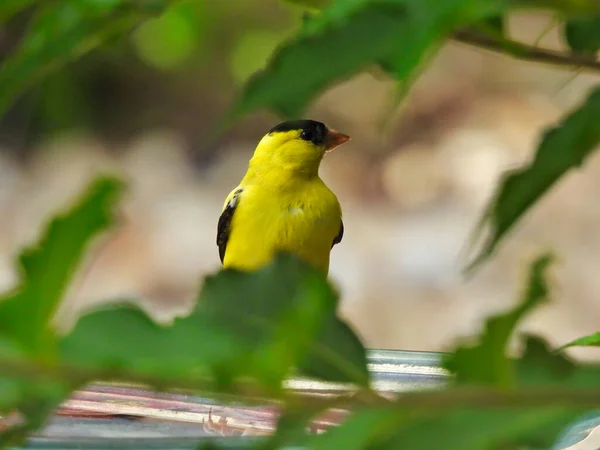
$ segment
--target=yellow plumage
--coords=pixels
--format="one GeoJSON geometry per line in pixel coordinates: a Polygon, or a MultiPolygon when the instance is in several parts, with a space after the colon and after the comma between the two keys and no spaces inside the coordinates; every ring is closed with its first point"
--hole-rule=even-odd
{"type": "Polygon", "coordinates": [[[223,266],[246,270],[257,269],[269,263],[277,251],[287,251],[297,255],[327,274],[331,248],[340,241],[343,233],[342,212],[337,198],[318,176],[319,166],[325,152],[347,141],[349,137],[328,128],[320,122],[303,120],[282,123],[272,129],[259,143],[249,164],[247,172],[240,184],[227,196],[219,222],[217,240],[223,266]]]}

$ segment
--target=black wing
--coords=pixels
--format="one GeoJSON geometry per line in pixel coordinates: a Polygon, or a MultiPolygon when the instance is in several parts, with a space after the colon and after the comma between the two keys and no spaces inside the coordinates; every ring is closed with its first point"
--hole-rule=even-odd
{"type": "Polygon", "coordinates": [[[338,234],[333,240],[331,247],[332,249],[333,247],[333,246],[341,242],[343,237],[344,232],[344,228],[343,221],[341,221],[340,226],[340,228],[338,234]]]}
{"type": "Polygon", "coordinates": [[[218,222],[217,237],[216,242],[219,249],[219,254],[221,262],[223,263],[227,244],[231,229],[231,222],[239,200],[239,196],[243,190],[238,188],[233,194],[231,198],[227,203],[220,217],[218,222]]]}

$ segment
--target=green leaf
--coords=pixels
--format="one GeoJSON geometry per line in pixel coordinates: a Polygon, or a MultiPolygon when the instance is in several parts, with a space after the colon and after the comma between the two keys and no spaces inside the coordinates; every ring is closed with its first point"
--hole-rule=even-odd
{"type": "Polygon", "coordinates": [[[533,162],[525,167],[508,173],[503,177],[497,194],[488,207],[481,224],[488,222],[491,230],[481,251],[467,269],[473,269],[491,256],[500,242],[524,214],[540,198],[566,173],[571,169],[580,167],[586,159],[600,144],[600,128],[597,121],[600,116],[600,87],[591,93],[586,102],[570,114],[557,126],[544,133],[533,162]]]}
{"type": "Polygon", "coordinates": [[[235,82],[240,85],[244,83],[258,70],[262,69],[273,51],[286,37],[281,31],[269,30],[260,29],[249,31],[240,36],[231,53],[229,62],[231,75],[235,82]]]}
{"type": "Polygon", "coordinates": [[[290,4],[304,7],[308,9],[317,10],[322,9],[328,6],[332,2],[329,0],[282,0],[286,3],[290,4]]]}
{"type": "Polygon", "coordinates": [[[21,282],[16,291],[0,299],[0,329],[2,335],[17,342],[29,351],[40,356],[46,356],[54,340],[53,333],[49,326],[49,322],[87,246],[91,239],[110,225],[113,220],[113,210],[123,186],[116,178],[99,178],[92,183],[83,197],[72,209],[54,218],[47,227],[39,243],[24,250],[20,256],[21,272],[21,282]]]}
{"type": "Polygon", "coordinates": [[[279,416],[275,433],[268,438],[264,445],[258,447],[259,450],[266,450],[288,448],[297,444],[305,441],[308,435],[307,429],[309,428],[310,422],[321,410],[321,406],[314,406],[298,405],[296,406],[288,406],[279,416]]]}
{"type": "Polygon", "coordinates": [[[49,322],[90,239],[106,228],[112,222],[112,210],[117,197],[122,189],[121,183],[113,178],[99,178],[92,183],[83,197],[71,210],[54,218],[47,227],[46,231],[39,244],[23,251],[20,257],[22,273],[21,285],[13,292],[0,300],[0,414],[18,410],[23,416],[25,421],[12,427],[4,428],[0,434],[0,447],[20,445],[29,433],[40,428],[56,406],[66,398],[72,390],[80,386],[81,380],[74,381],[61,377],[51,377],[36,367],[55,360],[55,336],[49,326],[49,322]]]}
{"type": "Polygon", "coordinates": [[[27,359],[27,354],[14,342],[0,335],[0,416],[4,413],[8,412],[15,408],[15,405],[20,403],[24,398],[20,384],[21,380],[13,374],[6,374],[6,361],[16,362],[20,362],[27,359]]]}
{"type": "Polygon", "coordinates": [[[479,23],[478,25],[485,33],[492,34],[496,37],[504,37],[506,24],[504,16],[500,15],[497,15],[488,17],[479,23]]]}
{"type": "Polygon", "coordinates": [[[568,20],[565,24],[564,32],[566,40],[569,46],[574,53],[595,55],[600,49],[600,17],[592,17],[590,18],[581,18],[568,20]]]}
{"type": "Polygon", "coordinates": [[[173,70],[179,68],[190,58],[198,43],[199,26],[197,18],[188,2],[169,9],[158,17],[149,20],[137,27],[131,35],[138,55],[145,62],[150,65],[163,70],[173,70]]]}
{"type": "Polygon", "coordinates": [[[160,326],[155,324],[138,309],[119,307],[89,314],[80,320],[71,334],[63,339],[61,347],[63,357],[69,362],[95,368],[119,368],[134,374],[180,378],[194,375],[215,376],[225,389],[229,381],[245,376],[254,377],[268,388],[279,389],[284,378],[288,376],[292,368],[302,362],[309,373],[333,381],[347,381],[365,385],[368,381],[365,351],[361,343],[334,314],[338,299],[322,275],[313,268],[288,255],[282,255],[270,265],[256,272],[225,270],[207,278],[196,308],[190,316],[176,320],[172,326],[160,326]],[[312,352],[317,352],[317,357],[306,359],[312,352]],[[329,327],[333,329],[331,333],[322,330],[329,327]],[[326,337],[315,341],[320,336],[326,337]]]}
{"type": "Polygon", "coordinates": [[[302,374],[330,381],[351,382],[366,386],[369,382],[369,375],[367,369],[367,359],[362,342],[350,326],[334,316],[330,316],[326,321],[306,358],[300,362],[299,368],[302,374]]]}
{"type": "Polygon", "coordinates": [[[337,300],[336,295],[319,272],[291,255],[281,254],[274,264],[254,274],[227,270],[215,277],[208,279],[199,300],[199,308],[208,320],[249,346],[244,353],[251,357],[253,362],[246,362],[262,378],[274,377],[273,381],[277,383],[285,377],[290,367],[301,361],[308,374],[322,377],[331,381],[346,381],[366,385],[368,381],[365,351],[360,341],[336,315],[337,300]]]}
{"type": "MultiPolygon", "coordinates": [[[[572,384],[577,367],[566,355],[561,352],[556,352],[551,349],[545,341],[538,337],[532,336],[527,336],[525,340],[525,350],[522,356],[516,363],[516,374],[519,386],[529,385],[535,387],[540,387],[543,385],[551,385],[564,386],[568,384],[572,384]]],[[[581,378],[586,371],[582,367],[576,375],[581,378]]],[[[584,379],[580,379],[575,384],[580,388],[584,379]]],[[[587,386],[593,387],[599,384],[595,381],[587,386]]]]}
{"type": "Polygon", "coordinates": [[[518,0],[513,2],[512,3],[516,6],[526,8],[539,8],[547,10],[550,9],[565,16],[598,15],[600,14],[600,4],[593,0],[579,0],[575,1],[567,0],[518,0]]]}
{"type": "Polygon", "coordinates": [[[592,334],[574,340],[560,348],[563,349],[570,347],[577,346],[600,346],[600,332],[592,334]]]}
{"type": "Polygon", "coordinates": [[[0,396],[4,396],[9,393],[14,396],[13,401],[4,411],[9,412],[17,410],[24,416],[24,423],[3,429],[0,433],[0,448],[21,446],[31,433],[41,428],[57,406],[67,398],[73,391],[81,386],[65,380],[59,380],[48,377],[39,376],[35,379],[24,379],[15,377],[9,378],[0,376],[0,396]]]}
{"type": "Polygon", "coordinates": [[[255,110],[266,107],[289,117],[298,117],[312,98],[334,83],[346,79],[369,65],[384,61],[386,66],[399,81],[406,81],[428,53],[457,25],[481,19],[496,9],[496,5],[476,0],[447,0],[442,2],[434,0],[396,0],[360,1],[337,0],[319,14],[306,21],[297,37],[283,44],[271,59],[265,70],[256,74],[248,83],[239,100],[231,112],[230,118],[238,118],[255,110]]]}
{"type": "Polygon", "coordinates": [[[34,4],[36,0],[3,0],[0,3],[0,25],[3,25],[7,20],[21,11],[34,4]]]}
{"type": "Polygon", "coordinates": [[[90,313],[80,319],[71,333],[61,339],[60,346],[61,359],[66,363],[92,370],[116,371],[129,372],[123,377],[146,376],[161,377],[165,379],[195,375],[206,375],[205,364],[228,356],[228,349],[235,344],[227,335],[207,327],[203,321],[196,320],[195,316],[176,320],[173,326],[162,326],[155,323],[141,310],[133,305],[116,305],[90,313]]]}
{"type": "Polygon", "coordinates": [[[409,448],[424,450],[473,450],[516,449],[528,445],[547,449],[554,441],[556,437],[582,410],[578,408],[564,408],[560,407],[544,408],[459,408],[438,412],[434,411],[411,413],[407,408],[398,405],[394,407],[374,409],[356,412],[340,426],[332,429],[325,433],[309,439],[306,448],[313,450],[340,448],[351,450],[369,449],[374,450],[409,448]]]}
{"type": "MultiPolygon", "coordinates": [[[[380,409],[366,410],[352,414],[343,424],[309,440],[306,447],[311,450],[326,450],[331,449],[360,450],[374,447],[384,437],[390,436],[394,429],[401,423],[404,418],[404,414],[385,408],[380,409]]],[[[410,448],[403,445],[398,448],[410,448]]],[[[416,447],[421,449],[424,447],[416,447]]]]}
{"type": "Polygon", "coordinates": [[[409,422],[409,426],[399,426],[400,430],[390,439],[374,449],[382,449],[407,448],[458,450],[484,450],[536,448],[547,448],[555,441],[557,435],[583,410],[576,408],[551,407],[547,408],[519,408],[495,409],[482,407],[475,409],[460,409],[448,413],[409,422]]]}
{"type": "Polygon", "coordinates": [[[22,350],[17,344],[3,336],[0,336],[0,416],[8,415],[14,411],[19,411],[25,418],[24,422],[18,423],[13,426],[3,426],[0,430],[0,447],[21,445],[29,433],[39,428],[57,405],[74,389],[78,387],[78,383],[74,383],[68,380],[52,378],[38,370],[36,361],[22,350]]]}
{"type": "MultiPolygon", "coordinates": [[[[556,441],[556,435],[587,409],[565,400],[563,406],[553,403],[555,399],[553,391],[545,391],[549,406],[531,406],[520,402],[520,396],[511,396],[515,404],[500,406],[491,398],[492,394],[503,393],[509,395],[510,391],[481,390],[477,399],[477,408],[467,403],[474,398],[471,390],[451,385],[438,391],[412,394],[410,403],[406,403],[405,397],[401,397],[391,405],[355,412],[341,425],[319,436],[303,438],[309,449],[343,448],[348,449],[378,449],[416,448],[426,450],[473,450],[520,449],[525,447],[548,448],[556,441]]],[[[599,387],[600,367],[578,367],[563,355],[550,350],[545,342],[538,338],[528,337],[524,354],[517,362],[518,388],[534,389],[554,385],[557,389],[589,387],[599,387]]]]}
{"type": "Polygon", "coordinates": [[[531,266],[526,290],[518,305],[510,312],[489,318],[486,322],[484,330],[478,339],[478,343],[472,346],[463,346],[456,348],[454,352],[444,357],[443,365],[456,376],[456,381],[460,383],[475,383],[490,384],[500,386],[510,386],[516,383],[513,364],[505,353],[509,339],[519,321],[528,313],[543,302],[547,300],[549,292],[545,279],[546,271],[552,260],[551,255],[545,255],[538,258],[531,266]]]}
{"type": "Polygon", "coordinates": [[[56,71],[69,62],[75,60],[104,43],[108,39],[119,35],[131,28],[157,6],[151,7],[150,3],[160,3],[163,7],[168,4],[168,0],[149,2],[136,2],[129,0],[112,0],[108,1],[90,0],[76,0],[78,1],[49,2],[38,8],[25,37],[17,50],[5,60],[0,68],[0,115],[9,107],[18,95],[38,82],[46,76],[56,71]]]}

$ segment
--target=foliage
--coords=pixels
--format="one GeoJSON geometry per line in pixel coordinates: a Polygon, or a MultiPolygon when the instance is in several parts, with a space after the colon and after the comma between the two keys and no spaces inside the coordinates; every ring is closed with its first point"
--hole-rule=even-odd
{"type": "Polygon", "coordinates": [[[58,338],[50,324],[54,312],[62,297],[87,245],[93,237],[113,222],[113,208],[122,189],[121,182],[112,178],[100,178],[93,182],[82,199],[68,213],[59,215],[50,222],[39,244],[27,249],[21,253],[22,281],[15,291],[4,296],[0,301],[0,354],[4,370],[0,372],[0,415],[17,408],[27,419],[23,425],[0,432],[0,444],[7,445],[21,439],[24,433],[39,427],[48,413],[74,389],[86,380],[46,376],[43,369],[52,367],[58,360],[58,338]],[[25,363],[40,369],[31,369],[34,379],[22,378],[25,363]]]}
{"type": "Polygon", "coordinates": [[[585,54],[596,54],[600,49],[600,18],[596,17],[586,18],[578,18],[567,21],[564,32],[566,40],[573,52],[585,54]]]}
{"type": "Polygon", "coordinates": [[[0,19],[8,17],[29,7],[34,7],[27,35],[23,38],[18,47],[0,68],[0,114],[7,108],[16,96],[39,81],[43,77],[55,72],[69,62],[82,56],[109,40],[131,29],[145,17],[160,14],[173,0],[155,0],[147,1],[125,0],[106,1],[100,0],[81,0],[65,2],[51,2],[11,0],[5,5],[0,7],[0,19]]]}
{"type": "MultiPolygon", "coordinates": [[[[527,336],[520,357],[509,357],[507,347],[521,319],[549,299],[546,272],[553,258],[545,254],[533,262],[524,292],[514,309],[489,319],[473,345],[459,344],[442,360],[454,377],[440,390],[406,393],[393,400],[382,397],[370,387],[366,352],[358,336],[337,315],[337,293],[320,274],[291,255],[281,254],[269,266],[254,272],[223,270],[206,278],[192,313],[168,326],[157,325],[132,303],[92,312],[82,317],[70,333],[62,337],[52,327],[52,315],[66,292],[89,243],[112,224],[122,184],[114,178],[97,178],[71,210],[54,217],[38,243],[20,254],[21,284],[0,300],[0,416],[17,410],[24,420],[0,432],[0,447],[20,445],[29,433],[40,428],[56,406],[74,390],[93,379],[135,381],[159,388],[181,388],[235,394],[240,401],[267,396],[282,403],[283,412],[276,435],[255,444],[268,449],[297,444],[307,448],[388,449],[400,448],[493,449],[548,448],[561,430],[581,413],[598,406],[600,367],[577,363],[539,338],[527,336]],[[349,383],[356,396],[330,399],[294,398],[283,387],[283,380],[297,372],[309,377],[349,383]],[[342,425],[318,436],[303,431],[311,417],[343,404],[353,411],[342,425]]],[[[529,55],[507,35],[506,16],[519,7],[551,9],[564,21],[564,38],[572,53],[550,54],[555,62],[597,66],[600,7],[595,0],[562,1],[460,0],[288,0],[296,7],[310,11],[300,30],[276,49],[266,67],[249,80],[227,118],[234,121],[264,107],[286,116],[299,116],[316,96],[328,87],[375,65],[399,82],[402,93],[444,40],[457,34],[494,40],[502,51],[521,57],[529,55]]],[[[88,0],[60,1],[8,0],[0,4],[0,23],[5,24],[21,15],[29,17],[25,34],[0,67],[0,113],[31,86],[110,39],[124,34],[147,18],[155,16],[134,34],[142,57],[163,68],[173,67],[187,57],[192,41],[186,10],[168,8],[175,0],[88,0]],[[166,53],[161,32],[180,32],[175,54],[166,53]]],[[[505,175],[484,219],[492,231],[474,264],[484,262],[529,209],[568,171],[581,165],[600,144],[600,90],[594,89],[588,99],[544,135],[531,165],[505,175]]],[[[597,334],[576,340],[568,345],[600,345],[597,334]]],[[[534,48],[538,60],[549,54],[534,48]]]]}
{"type": "Polygon", "coordinates": [[[499,243],[530,207],[548,191],[552,185],[571,169],[580,167],[600,143],[600,129],[597,125],[597,120],[600,115],[600,88],[591,92],[586,102],[564,119],[562,123],[544,133],[534,159],[530,165],[506,174],[501,181],[496,197],[486,213],[484,220],[490,222],[491,232],[480,254],[471,265],[473,267],[492,255],[499,243]]]}
{"type": "Polygon", "coordinates": [[[529,386],[539,388],[558,379],[563,387],[598,387],[592,377],[599,375],[598,368],[578,369],[562,355],[551,353],[540,339],[528,338],[523,356],[516,360],[505,357],[506,341],[520,319],[534,307],[547,298],[548,290],[545,279],[545,272],[551,260],[548,255],[543,255],[532,264],[526,291],[520,303],[509,313],[496,316],[489,320],[480,338],[480,343],[473,347],[458,347],[446,357],[445,365],[455,376],[451,386],[443,391],[427,395],[419,394],[403,396],[393,404],[364,409],[354,414],[342,426],[323,435],[311,438],[309,448],[382,448],[422,448],[475,449],[520,448],[524,445],[546,448],[552,444],[555,435],[586,408],[565,405],[548,407],[524,403],[517,408],[509,403],[495,406],[495,399],[481,386],[508,389],[500,392],[512,393],[514,399],[525,399],[534,392],[529,386]]]}
{"type": "Polygon", "coordinates": [[[256,109],[267,106],[278,112],[291,117],[300,116],[309,100],[334,82],[343,80],[368,65],[384,61],[386,66],[398,80],[406,80],[431,48],[440,42],[457,24],[458,20],[475,21],[490,9],[486,2],[475,2],[468,0],[450,0],[443,2],[425,1],[333,2],[331,6],[304,23],[304,27],[296,37],[278,49],[265,70],[256,74],[246,87],[232,114],[239,116],[256,109]]]}
{"type": "Polygon", "coordinates": [[[118,180],[107,178],[97,180],[90,188],[84,199],[67,215],[57,216],[49,224],[44,237],[40,243],[23,251],[19,258],[22,271],[21,284],[17,289],[0,300],[0,326],[5,336],[16,340],[28,352],[41,357],[47,356],[52,350],[53,332],[48,327],[48,323],[66,290],[72,274],[80,261],[87,244],[93,236],[106,228],[112,221],[112,208],[121,190],[121,185],[118,180]]]}
{"type": "Polygon", "coordinates": [[[168,9],[160,16],[143,22],[137,27],[132,36],[139,56],[151,65],[165,70],[169,70],[179,66],[189,57],[194,46],[198,32],[197,25],[188,19],[194,16],[194,10],[189,7],[189,3],[182,3],[168,9]]]}
{"type": "Polygon", "coordinates": [[[488,319],[477,345],[457,347],[454,352],[445,358],[444,364],[447,369],[454,373],[458,382],[466,382],[476,384],[491,384],[509,388],[516,384],[516,377],[512,363],[506,354],[506,347],[513,331],[520,320],[529,312],[547,299],[548,291],[543,275],[551,261],[550,256],[545,256],[535,261],[532,267],[528,287],[519,306],[506,314],[494,316],[488,319]]]}
{"type": "Polygon", "coordinates": [[[562,347],[562,349],[574,346],[600,346],[600,333],[595,333],[590,335],[579,338],[569,343],[562,347]]]}
{"type": "MultiPolygon", "coordinates": [[[[348,327],[336,317],[336,294],[319,272],[288,254],[281,254],[270,266],[250,274],[226,269],[206,279],[195,311],[169,326],[158,326],[134,306],[117,306],[87,314],[67,336],[57,336],[50,327],[51,314],[44,313],[43,326],[33,331],[44,336],[44,347],[31,346],[32,339],[19,331],[30,324],[27,314],[10,315],[12,327],[2,327],[0,410],[6,412],[17,409],[28,418],[25,425],[7,429],[0,437],[5,445],[18,443],[31,429],[37,428],[70,391],[94,379],[139,381],[159,387],[180,387],[238,394],[286,399],[282,384],[292,368],[330,381],[351,381],[370,402],[353,405],[358,408],[346,423],[324,435],[310,436],[298,431],[309,418],[335,405],[334,401],[291,403],[272,442],[279,446],[292,443],[312,448],[366,448],[397,448],[400,442],[433,449],[441,442],[451,442],[454,448],[496,448],[499,443],[509,448],[526,443],[547,446],[564,427],[586,408],[572,405],[567,394],[564,404],[555,404],[552,397],[540,397],[550,404],[512,405],[515,399],[535,397],[535,388],[561,379],[561,388],[596,388],[600,367],[578,367],[563,356],[549,351],[543,342],[530,338],[523,356],[516,361],[505,357],[505,346],[519,319],[549,296],[544,274],[552,258],[546,254],[534,262],[522,300],[512,311],[490,319],[476,347],[459,347],[446,358],[446,365],[455,375],[455,382],[440,392],[413,393],[391,402],[379,396],[368,387],[364,348],[348,327]],[[509,388],[505,391],[481,390],[481,386],[509,388]],[[435,434],[423,432],[430,429],[440,430],[435,434]]],[[[21,295],[20,305],[46,312],[35,286],[50,279],[50,286],[62,286],[73,270],[72,261],[77,259],[88,240],[110,223],[120,184],[111,178],[95,180],[82,200],[70,212],[54,218],[38,246],[24,254],[38,256],[30,260],[48,260],[42,280],[28,273],[18,291],[21,295]],[[58,246],[69,234],[78,238],[58,246]],[[56,249],[71,250],[65,254],[56,249]]],[[[9,298],[1,305],[6,308],[14,302],[9,298]]]]}
{"type": "Polygon", "coordinates": [[[319,273],[287,255],[281,255],[271,266],[252,274],[227,269],[206,279],[195,309],[188,317],[177,320],[172,326],[162,328],[157,326],[140,310],[132,306],[117,307],[89,314],[81,319],[72,333],[61,341],[61,355],[65,362],[92,369],[110,367],[135,375],[185,378],[195,376],[218,381],[221,388],[230,388],[236,378],[250,377],[267,389],[277,390],[294,365],[298,365],[306,375],[319,376],[330,381],[353,382],[359,385],[368,385],[365,351],[360,342],[343,322],[335,317],[337,297],[319,273]],[[97,336],[103,336],[102,342],[98,342],[97,336]]]}

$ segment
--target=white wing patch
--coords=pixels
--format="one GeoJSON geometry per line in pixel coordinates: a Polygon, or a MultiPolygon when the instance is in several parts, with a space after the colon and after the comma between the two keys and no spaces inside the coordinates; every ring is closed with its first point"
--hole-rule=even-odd
{"type": "Polygon", "coordinates": [[[242,191],[241,189],[237,189],[232,198],[228,203],[228,204],[231,208],[235,208],[237,205],[238,204],[240,195],[242,191]]]}

